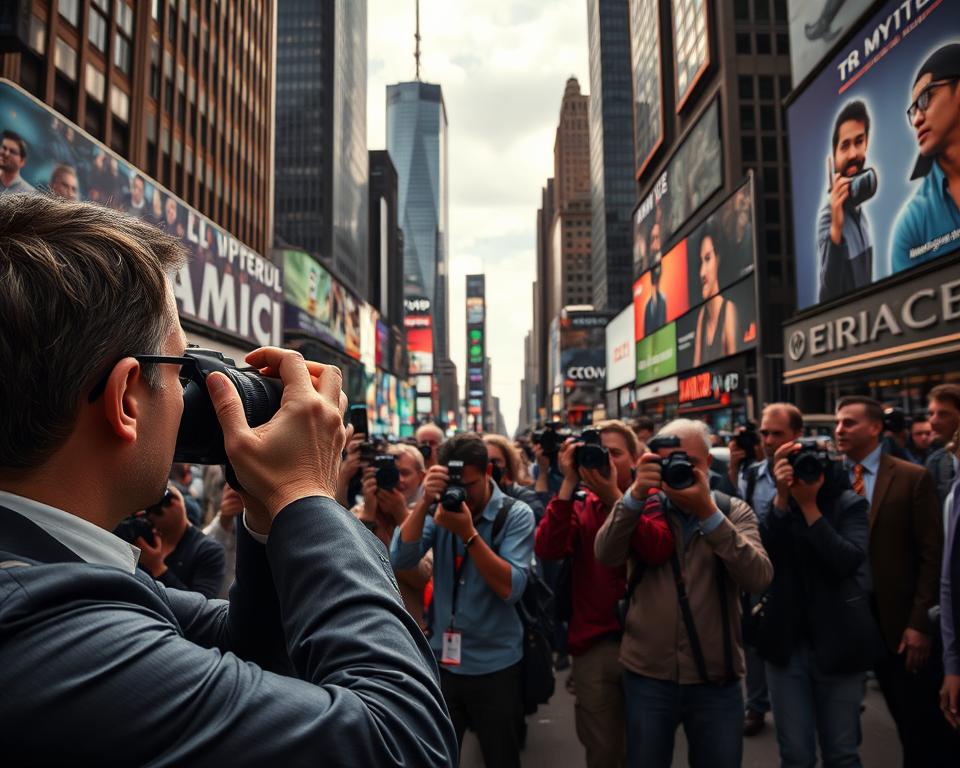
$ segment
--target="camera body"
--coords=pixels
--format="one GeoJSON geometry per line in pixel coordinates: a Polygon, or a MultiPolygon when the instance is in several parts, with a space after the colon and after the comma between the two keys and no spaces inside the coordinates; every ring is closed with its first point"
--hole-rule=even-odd
{"type": "Polygon", "coordinates": [[[886,407],[884,411],[883,428],[885,432],[891,432],[897,434],[901,433],[907,429],[908,425],[908,419],[903,409],[896,407],[886,407]]]}
{"type": "Polygon", "coordinates": [[[113,531],[114,535],[132,544],[134,544],[138,538],[143,538],[151,547],[155,546],[155,541],[154,534],[155,530],[146,513],[141,511],[127,517],[122,520],[113,531]]]}
{"type": "Polygon", "coordinates": [[[748,461],[754,461],[756,458],[757,450],[761,443],[761,439],[756,429],[751,426],[747,426],[731,437],[730,442],[735,444],[746,453],[746,457],[748,461]]]}
{"type": "Polygon", "coordinates": [[[848,202],[853,207],[857,207],[873,197],[877,193],[878,181],[876,171],[872,168],[867,168],[850,177],[848,202]]]}
{"type": "Polygon", "coordinates": [[[600,430],[592,429],[584,429],[579,438],[580,444],[575,447],[573,455],[574,465],[578,468],[597,470],[609,470],[609,453],[607,448],[602,445],[600,430]]]}
{"type": "Polygon", "coordinates": [[[695,484],[695,477],[693,465],[687,453],[680,449],[681,441],[679,437],[674,435],[655,438],[649,442],[648,447],[650,451],[656,452],[662,449],[675,449],[666,457],[660,459],[662,481],[674,490],[683,490],[695,484]]]}
{"type": "Polygon", "coordinates": [[[457,512],[461,511],[461,506],[465,503],[467,498],[465,489],[463,485],[463,462],[458,460],[450,460],[447,466],[448,472],[448,485],[441,497],[440,503],[443,509],[452,512],[457,512]]]}
{"type": "Polygon", "coordinates": [[[544,427],[533,431],[531,435],[532,444],[539,445],[546,456],[555,456],[559,451],[565,439],[569,434],[561,431],[560,426],[560,422],[548,422],[544,427]]]}
{"type": "Polygon", "coordinates": [[[400,478],[399,472],[396,465],[396,457],[389,454],[381,454],[374,457],[372,462],[375,469],[375,476],[378,488],[384,490],[394,490],[398,485],[400,478]]]}
{"type": "Polygon", "coordinates": [[[183,392],[184,407],[178,434],[173,461],[178,462],[200,464],[224,464],[229,485],[239,490],[240,485],[226,455],[222,430],[205,383],[207,376],[215,372],[224,373],[238,391],[247,423],[252,428],[268,422],[280,408],[283,386],[279,379],[265,377],[250,369],[239,369],[233,360],[214,350],[191,347],[183,355],[194,360],[194,365],[183,369],[184,373],[190,372],[191,380],[183,392]]]}
{"type": "Polygon", "coordinates": [[[788,456],[788,460],[794,472],[794,476],[798,479],[809,484],[816,482],[829,468],[832,460],[829,453],[819,445],[815,438],[802,438],[797,441],[801,446],[800,450],[788,456]]]}

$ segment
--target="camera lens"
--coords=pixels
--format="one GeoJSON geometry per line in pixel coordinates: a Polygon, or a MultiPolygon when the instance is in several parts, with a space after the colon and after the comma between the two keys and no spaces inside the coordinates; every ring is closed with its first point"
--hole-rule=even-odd
{"type": "Polygon", "coordinates": [[[676,490],[682,490],[693,486],[695,478],[692,465],[687,456],[682,452],[675,452],[662,461],[662,479],[670,487],[676,490]]]}
{"type": "Polygon", "coordinates": [[[453,512],[460,511],[462,504],[466,502],[466,493],[464,488],[460,486],[451,486],[446,489],[441,498],[441,505],[445,510],[453,512]]]}

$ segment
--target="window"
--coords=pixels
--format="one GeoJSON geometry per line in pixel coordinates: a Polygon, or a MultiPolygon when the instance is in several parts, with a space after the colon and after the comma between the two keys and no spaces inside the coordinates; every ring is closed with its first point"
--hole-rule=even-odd
{"type": "Polygon", "coordinates": [[[114,63],[116,67],[129,76],[131,72],[132,48],[130,41],[118,31],[115,36],[114,59],[114,63]]]}
{"type": "Polygon", "coordinates": [[[160,0],[151,0],[151,15],[154,20],[159,22],[160,16],[160,0]]]}
{"type": "Polygon", "coordinates": [[[76,51],[65,41],[58,37],[56,41],[54,61],[56,68],[74,82],[77,76],[77,58],[76,51]]]}
{"type": "Polygon", "coordinates": [[[738,90],[740,99],[745,100],[751,100],[754,98],[753,91],[753,79],[749,76],[738,76],[738,90]]]}
{"type": "Polygon", "coordinates": [[[102,52],[106,51],[108,36],[108,24],[107,19],[92,4],[89,11],[88,38],[91,44],[97,49],[102,52]]]}
{"type": "Polygon", "coordinates": [[[31,49],[42,56],[45,53],[46,31],[44,22],[35,16],[31,16],[30,21],[28,42],[31,49]]]}
{"type": "Polygon", "coordinates": [[[762,33],[758,33],[756,36],[756,53],[762,55],[769,55],[772,51],[771,35],[762,33]]]}
{"type": "Polygon", "coordinates": [[[768,0],[755,0],[755,19],[758,21],[769,21],[770,17],[768,0]]]}
{"type": "Polygon", "coordinates": [[[115,118],[120,120],[125,123],[129,123],[129,96],[113,84],[111,87],[111,98],[110,102],[111,110],[115,118]]]}
{"type": "Polygon", "coordinates": [[[160,96],[160,47],[158,38],[152,38],[150,45],[150,73],[149,90],[151,97],[158,100],[160,96]]]}
{"type": "Polygon", "coordinates": [[[747,33],[737,33],[735,37],[736,53],[743,55],[748,55],[752,53],[751,39],[751,35],[747,33]]]}
{"type": "Polygon", "coordinates": [[[80,0],[58,0],[58,8],[60,16],[67,20],[73,27],[79,27],[80,7],[80,0]]]}
{"type": "Polygon", "coordinates": [[[133,8],[127,5],[121,0],[116,0],[115,7],[116,20],[118,28],[122,30],[127,37],[132,38],[134,29],[134,15],[133,8]]]}
{"type": "Polygon", "coordinates": [[[105,110],[103,105],[90,100],[86,104],[84,126],[86,131],[98,139],[103,141],[105,122],[105,110]]]}
{"type": "Polygon", "coordinates": [[[85,88],[87,93],[95,100],[102,103],[105,97],[105,77],[103,73],[90,63],[87,63],[85,73],[85,88]]]}
{"type": "Polygon", "coordinates": [[[734,5],[734,16],[737,21],[749,21],[749,9],[748,0],[735,0],[734,5]]]}
{"type": "Polygon", "coordinates": [[[759,85],[759,92],[761,100],[774,100],[774,78],[767,76],[760,76],[758,81],[759,85]]]}

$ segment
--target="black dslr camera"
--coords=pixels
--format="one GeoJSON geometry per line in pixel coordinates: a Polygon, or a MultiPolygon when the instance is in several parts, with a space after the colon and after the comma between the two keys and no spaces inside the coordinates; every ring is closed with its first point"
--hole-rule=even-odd
{"type": "Polygon", "coordinates": [[[151,547],[155,546],[154,527],[145,511],[141,511],[123,519],[113,531],[114,535],[134,545],[138,538],[143,538],[147,543],[151,547]]]}
{"type": "Polygon", "coordinates": [[[549,422],[541,429],[533,430],[531,437],[531,441],[536,445],[540,445],[544,455],[549,456],[555,456],[558,452],[565,438],[560,431],[560,422],[549,422]]]}
{"type": "Polygon", "coordinates": [[[884,431],[899,434],[906,430],[908,426],[908,419],[903,409],[896,407],[888,407],[884,409],[883,427],[884,431]]]}
{"type": "Polygon", "coordinates": [[[388,454],[382,454],[376,456],[373,461],[373,465],[376,471],[375,475],[378,488],[384,490],[392,490],[396,488],[399,482],[400,476],[396,464],[396,457],[388,454]]]}
{"type": "Polygon", "coordinates": [[[602,445],[600,430],[592,429],[584,429],[579,438],[580,444],[575,447],[573,456],[574,464],[577,468],[600,470],[609,470],[609,453],[607,448],[602,445]]]}
{"type": "Polygon", "coordinates": [[[748,424],[740,431],[736,433],[731,437],[730,441],[745,452],[747,460],[752,461],[756,459],[756,453],[761,441],[760,436],[753,425],[748,424]]]}
{"type": "Polygon", "coordinates": [[[450,460],[447,466],[448,472],[448,485],[441,498],[441,506],[446,510],[452,512],[460,512],[462,504],[466,502],[466,493],[463,483],[463,462],[458,460],[450,460]]]}
{"type": "Polygon", "coordinates": [[[789,455],[788,460],[793,469],[796,478],[806,483],[811,484],[815,482],[830,468],[831,460],[829,453],[818,443],[816,438],[802,438],[797,441],[801,446],[800,450],[789,455]]]}
{"type": "Polygon", "coordinates": [[[247,423],[252,428],[268,422],[280,408],[283,386],[279,379],[265,377],[253,368],[238,368],[235,362],[218,351],[189,346],[184,355],[193,361],[192,365],[185,364],[180,371],[190,379],[183,392],[184,407],[173,460],[177,462],[200,464],[225,464],[227,481],[234,489],[241,489],[235,474],[226,456],[222,430],[207,390],[206,379],[212,372],[224,373],[239,393],[247,423]]]}
{"type": "MultiPolygon", "coordinates": [[[[661,476],[664,483],[675,490],[681,490],[691,487],[695,481],[694,469],[687,453],[681,450],[674,450],[665,458],[660,458],[661,470],[661,476]]],[[[656,437],[648,443],[648,449],[653,452],[668,448],[680,449],[681,441],[677,436],[656,437]]]]}

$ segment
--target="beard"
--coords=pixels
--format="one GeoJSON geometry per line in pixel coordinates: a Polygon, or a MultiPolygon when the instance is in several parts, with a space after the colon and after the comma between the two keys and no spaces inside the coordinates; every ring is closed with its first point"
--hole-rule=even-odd
{"type": "Polygon", "coordinates": [[[860,173],[863,169],[865,165],[865,160],[850,160],[843,169],[843,176],[848,177],[860,173]]]}

